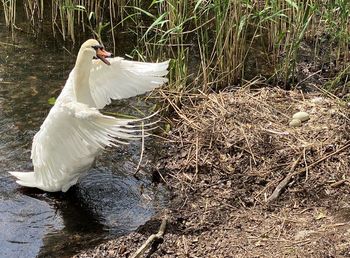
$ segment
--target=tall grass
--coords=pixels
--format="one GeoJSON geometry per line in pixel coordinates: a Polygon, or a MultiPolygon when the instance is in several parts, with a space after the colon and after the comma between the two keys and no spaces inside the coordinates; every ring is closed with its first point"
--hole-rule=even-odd
{"type": "Polygon", "coordinates": [[[284,83],[285,87],[290,81],[294,84],[294,76],[300,45],[310,30],[310,24],[313,19],[315,7],[312,0],[303,1],[300,0],[296,1],[266,1],[263,10],[264,15],[260,15],[261,23],[269,29],[264,31],[268,36],[268,45],[267,54],[270,49],[272,56],[270,61],[273,65],[275,78],[284,83]]]}
{"type": "Polygon", "coordinates": [[[247,55],[246,39],[247,35],[246,31],[249,23],[250,15],[248,8],[235,1],[200,1],[194,2],[170,0],[171,1],[154,1],[150,7],[156,10],[160,15],[156,16],[145,10],[141,10],[141,14],[145,14],[152,20],[145,30],[134,34],[141,35],[138,39],[138,45],[134,52],[142,59],[147,57],[153,59],[162,55],[173,58],[173,67],[171,76],[175,90],[183,90],[187,92],[193,88],[207,91],[212,88],[219,88],[235,82],[243,77],[244,67],[244,61],[247,55]]]}
{"type": "MultiPolygon", "coordinates": [[[[152,60],[172,58],[171,81],[170,90],[177,92],[208,91],[225,87],[261,75],[273,82],[288,88],[297,84],[296,70],[305,41],[313,52],[312,58],[325,63],[334,61],[336,70],[334,85],[344,76],[348,74],[350,23],[349,25],[350,4],[348,0],[206,0],[154,0],[150,1],[134,0],[52,0],[48,2],[41,0],[24,0],[27,16],[34,26],[46,20],[50,20],[52,31],[55,36],[75,42],[78,34],[82,32],[92,35],[102,41],[110,39],[116,51],[116,32],[121,30],[130,33],[134,39],[135,48],[129,55],[142,60],[152,60]]],[[[16,0],[2,0],[6,23],[10,26],[15,24],[16,0]]]]}
{"type": "Polygon", "coordinates": [[[228,0],[196,1],[163,1],[159,0],[152,3],[143,13],[156,9],[158,15],[147,15],[152,18],[145,30],[136,32],[140,35],[135,52],[148,58],[158,57],[162,55],[174,57],[173,68],[174,76],[172,76],[176,90],[188,91],[194,89],[205,91],[222,88],[260,74],[267,77],[270,81],[289,88],[297,84],[296,69],[299,62],[303,43],[307,41],[314,54],[310,57],[326,63],[335,60],[338,69],[345,68],[349,53],[349,18],[350,2],[343,0],[325,0],[321,1],[309,0],[279,0],[251,1],[247,0],[233,1],[228,0]],[[327,60],[321,52],[329,47],[321,42],[329,36],[332,46],[327,60]]]}

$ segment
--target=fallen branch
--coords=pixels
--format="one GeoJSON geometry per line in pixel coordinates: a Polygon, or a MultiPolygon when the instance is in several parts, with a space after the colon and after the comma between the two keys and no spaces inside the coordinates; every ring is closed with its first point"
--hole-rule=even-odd
{"type": "Polygon", "coordinates": [[[303,155],[301,154],[293,164],[291,168],[291,170],[288,174],[277,186],[269,198],[268,198],[266,202],[269,203],[270,203],[277,199],[282,191],[287,185],[290,181],[294,175],[294,171],[299,162],[300,162],[301,158],[303,155]]]}
{"type": "Polygon", "coordinates": [[[150,236],[145,242],[131,257],[132,258],[138,258],[142,256],[145,252],[153,243],[153,242],[163,240],[163,236],[165,232],[167,220],[167,216],[166,215],[163,219],[158,232],[157,233],[150,236]]]}
{"type": "Polygon", "coordinates": [[[281,181],[275,189],[271,196],[267,199],[266,203],[270,203],[278,198],[281,192],[287,185],[294,176],[304,173],[311,168],[315,166],[321,162],[341,152],[350,147],[350,142],[348,141],[345,145],[336,151],[326,156],[325,156],[311,164],[307,167],[297,171],[294,171],[296,166],[300,160],[302,156],[301,154],[298,159],[293,163],[290,173],[281,181]]]}

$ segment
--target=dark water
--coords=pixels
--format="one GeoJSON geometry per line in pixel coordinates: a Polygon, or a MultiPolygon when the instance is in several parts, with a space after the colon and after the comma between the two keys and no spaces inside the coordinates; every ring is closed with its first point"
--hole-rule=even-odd
{"type": "MultiPolygon", "coordinates": [[[[51,40],[37,39],[24,33],[17,33],[13,41],[4,24],[0,24],[0,214],[0,257],[67,257],[73,253],[87,247],[91,247],[105,239],[132,231],[145,222],[159,210],[166,202],[166,191],[160,186],[153,186],[145,175],[140,180],[132,176],[139,158],[140,144],[136,143],[127,148],[119,149],[109,149],[103,153],[90,173],[65,194],[50,194],[23,188],[17,185],[7,171],[24,171],[32,169],[30,157],[31,141],[50,109],[48,102],[49,97],[57,97],[74,63],[74,57],[51,40]]],[[[122,103],[124,111],[128,106],[126,102],[122,103]]],[[[118,105],[113,110],[118,111],[118,105]]]]}

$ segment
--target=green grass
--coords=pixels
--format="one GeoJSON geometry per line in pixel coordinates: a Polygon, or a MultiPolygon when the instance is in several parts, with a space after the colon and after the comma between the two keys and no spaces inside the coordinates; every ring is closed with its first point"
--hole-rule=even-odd
{"type": "MultiPolygon", "coordinates": [[[[349,50],[349,30],[350,0],[236,0],[199,0],[195,1],[175,0],[155,0],[151,1],[131,0],[110,0],[106,1],[96,0],[83,1],[73,0],[53,0],[48,4],[42,0],[24,0],[28,20],[35,26],[43,20],[50,20],[53,35],[75,42],[79,32],[83,32],[100,40],[113,42],[114,50],[116,50],[116,31],[123,31],[135,37],[135,48],[129,55],[136,59],[156,61],[172,58],[169,91],[177,93],[180,98],[182,93],[207,92],[224,88],[229,85],[235,85],[258,76],[264,76],[268,82],[290,88],[299,83],[296,75],[303,45],[306,41],[312,51],[311,60],[323,63],[335,62],[334,75],[327,87],[336,88],[342,78],[348,74],[349,50]]],[[[6,24],[13,29],[16,19],[16,0],[2,0],[6,24]]]]}

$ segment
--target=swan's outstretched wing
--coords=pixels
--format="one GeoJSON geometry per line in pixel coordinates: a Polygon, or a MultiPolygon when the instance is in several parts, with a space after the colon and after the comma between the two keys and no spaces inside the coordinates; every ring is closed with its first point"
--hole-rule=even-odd
{"type": "Polygon", "coordinates": [[[31,174],[18,172],[12,173],[19,179],[18,183],[25,186],[36,187],[48,191],[66,191],[71,185],[75,184],[80,175],[85,172],[90,167],[99,151],[108,146],[123,144],[127,144],[129,140],[141,137],[138,133],[137,126],[129,124],[141,120],[123,119],[119,119],[101,114],[98,110],[76,102],[72,103],[64,104],[53,107],[48,116],[42,125],[39,132],[35,136],[33,141],[31,158],[34,166],[34,171],[33,176],[28,176],[31,174]]]}
{"type": "Polygon", "coordinates": [[[169,71],[167,69],[170,61],[159,63],[152,63],[129,61],[119,57],[108,59],[112,65],[108,66],[99,60],[94,60],[89,78],[92,98],[94,99],[97,108],[100,109],[111,102],[111,99],[120,99],[135,96],[152,90],[162,85],[169,80],[165,77],[169,71]]]}

